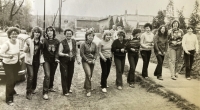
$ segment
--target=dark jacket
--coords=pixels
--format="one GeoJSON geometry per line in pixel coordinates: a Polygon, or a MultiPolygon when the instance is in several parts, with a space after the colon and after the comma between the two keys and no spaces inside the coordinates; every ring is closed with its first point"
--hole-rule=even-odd
{"type": "Polygon", "coordinates": [[[117,40],[114,40],[113,44],[112,42],[111,50],[114,54],[114,56],[124,56],[127,54],[122,52],[121,53],[121,49],[125,48],[123,49],[125,49],[127,44],[126,45],[127,41],[127,40],[124,39],[122,43],[120,43],[119,39],[115,39],[117,40]]]}

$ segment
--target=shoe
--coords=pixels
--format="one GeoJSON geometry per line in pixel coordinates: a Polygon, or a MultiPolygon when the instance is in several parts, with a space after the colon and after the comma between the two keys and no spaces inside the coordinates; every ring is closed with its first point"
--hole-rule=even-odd
{"type": "Polygon", "coordinates": [[[156,78],[159,80],[163,80],[164,79],[160,76],[156,78]]]}
{"type": "Polygon", "coordinates": [[[26,95],[26,97],[28,100],[32,100],[32,98],[31,94],[27,94],[29,95],[26,95]]]}
{"type": "Polygon", "coordinates": [[[102,92],[106,93],[107,92],[106,88],[102,88],[102,92]]]}
{"type": "Polygon", "coordinates": [[[177,78],[178,78],[178,77],[177,73],[178,74],[177,72],[174,76],[177,78]]]}
{"type": "Polygon", "coordinates": [[[13,95],[14,96],[18,96],[19,94],[15,92],[13,95]]]}
{"type": "Polygon", "coordinates": [[[106,87],[109,88],[108,84],[106,87]]]}
{"type": "Polygon", "coordinates": [[[49,91],[51,92],[55,92],[57,91],[53,88],[50,88],[49,91]]]}
{"type": "Polygon", "coordinates": [[[176,80],[176,77],[172,76],[171,79],[176,80]]]}
{"type": "Polygon", "coordinates": [[[145,77],[143,78],[148,79],[150,77],[145,77]]]}
{"type": "Polygon", "coordinates": [[[122,87],[120,86],[116,87],[120,90],[122,90],[122,87]]]}
{"type": "Polygon", "coordinates": [[[70,88],[69,93],[72,93],[72,90],[70,88]]]}
{"type": "Polygon", "coordinates": [[[34,90],[33,89],[32,94],[36,94],[36,91],[34,90]]]}
{"type": "Polygon", "coordinates": [[[68,96],[69,96],[69,93],[67,93],[63,95],[68,96]]]}
{"type": "Polygon", "coordinates": [[[189,77],[185,78],[188,80],[191,80],[191,78],[189,77]]]}
{"type": "Polygon", "coordinates": [[[130,84],[129,87],[134,88],[135,88],[134,84],[130,84]]]}
{"type": "Polygon", "coordinates": [[[8,101],[7,104],[11,106],[15,105],[14,104],[14,102],[12,101],[8,101]]]}
{"type": "Polygon", "coordinates": [[[88,97],[92,96],[91,95],[91,92],[89,92],[85,95],[88,97]]]}
{"type": "Polygon", "coordinates": [[[43,97],[43,99],[48,100],[49,99],[48,94],[44,94],[43,97]]]}

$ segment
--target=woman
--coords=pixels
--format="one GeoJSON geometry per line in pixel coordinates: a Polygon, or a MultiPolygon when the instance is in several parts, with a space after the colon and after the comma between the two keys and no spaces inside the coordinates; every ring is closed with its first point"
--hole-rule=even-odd
{"type": "Polygon", "coordinates": [[[62,41],[61,42],[59,46],[59,54],[58,52],[59,56],[60,64],[61,80],[62,85],[63,95],[67,96],[73,91],[69,88],[71,88],[71,84],[74,72],[74,63],[76,58],[78,64],[80,64],[80,62],[77,55],[78,49],[76,43],[77,42],[73,39],[71,39],[73,35],[73,31],[71,29],[67,29],[65,30],[64,31],[65,39],[62,41]]]}
{"type": "Polygon", "coordinates": [[[177,71],[178,63],[181,57],[182,51],[182,47],[181,45],[182,41],[182,37],[184,33],[183,32],[180,28],[179,30],[179,22],[176,20],[175,19],[172,23],[172,29],[169,30],[168,35],[169,48],[168,49],[169,59],[168,57],[169,63],[169,65],[171,73],[171,77],[173,80],[177,80],[175,79],[179,76],[177,76],[177,71]]]}
{"type": "Polygon", "coordinates": [[[123,83],[122,80],[122,75],[124,71],[125,59],[126,54],[127,50],[125,48],[126,41],[125,38],[125,32],[123,31],[119,31],[117,34],[118,37],[119,38],[113,41],[111,50],[114,54],[114,60],[116,67],[116,85],[119,90],[123,89],[122,88],[123,83]]]}
{"type": "Polygon", "coordinates": [[[158,64],[157,62],[157,64],[156,68],[154,72],[154,76],[157,76],[158,81],[159,80],[163,80],[162,75],[162,67],[165,55],[167,51],[168,45],[168,31],[166,27],[167,26],[161,25],[163,26],[160,26],[157,32],[157,33],[154,38],[154,52],[156,56],[158,64]]]}
{"type": "Polygon", "coordinates": [[[98,54],[98,48],[95,43],[92,42],[94,38],[95,35],[94,32],[89,30],[89,31],[86,32],[85,37],[85,42],[82,43],[80,47],[80,55],[82,58],[82,65],[85,72],[85,79],[84,88],[85,88],[87,93],[86,96],[90,97],[91,95],[91,80],[96,59],[98,54]]]}
{"type": "Polygon", "coordinates": [[[13,97],[16,93],[16,91],[14,90],[16,79],[18,75],[18,72],[20,68],[20,61],[21,63],[20,54],[20,44],[18,39],[17,38],[17,37],[20,32],[20,30],[18,28],[14,27],[10,27],[7,31],[7,33],[9,40],[4,43],[1,47],[0,52],[0,57],[4,58],[3,59],[3,65],[6,77],[6,103],[11,106],[14,105],[13,98],[13,97]]]}
{"type": "Polygon", "coordinates": [[[127,78],[127,82],[128,82],[130,87],[134,88],[135,78],[135,68],[136,68],[139,56],[140,42],[140,36],[141,30],[139,29],[134,29],[132,33],[132,38],[128,41],[127,45],[128,44],[126,47],[128,52],[128,59],[130,67],[129,72],[127,78]]]}
{"type": "Polygon", "coordinates": [[[152,29],[152,25],[150,23],[146,23],[144,26],[145,32],[141,35],[141,39],[140,42],[141,46],[140,50],[141,50],[140,52],[143,60],[143,64],[142,75],[146,80],[148,77],[148,67],[151,55],[151,51],[153,47],[154,43],[153,42],[154,35],[151,31],[152,29]]]}
{"type": "Polygon", "coordinates": [[[184,52],[184,57],[186,69],[186,75],[185,73],[186,79],[190,80],[191,79],[190,77],[192,66],[194,61],[194,57],[195,53],[198,54],[199,52],[199,46],[197,37],[194,33],[193,35],[194,28],[192,26],[188,26],[187,28],[187,32],[183,37],[182,41],[182,45],[184,52]]]}
{"type": "Polygon", "coordinates": [[[55,29],[51,26],[50,26],[46,28],[46,38],[43,39],[43,51],[44,61],[45,61],[43,65],[44,69],[45,77],[44,76],[43,89],[43,98],[46,100],[48,100],[48,91],[53,92],[57,91],[54,88],[53,90],[53,85],[54,77],[59,60],[58,59],[58,53],[59,41],[55,38],[56,34],[55,33],[55,29]]]}
{"type": "Polygon", "coordinates": [[[107,79],[109,75],[112,61],[112,56],[111,47],[112,43],[111,36],[112,36],[110,31],[106,32],[104,32],[102,41],[99,43],[98,50],[99,48],[100,62],[102,71],[101,78],[101,84],[102,92],[106,93],[107,92],[106,88],[108,87],[107,83],[107,79]]]}
{"type": "Polygon", "coordinates": [[[32,98],[31,94],[35,94],[35,90],[37,85],[37,77],[40,64],[40,63],[44,63],[42,62],[40,62],[41,52],[42,48],[42,44],[41,44],[40,40],[42,33],[42,29],[41,31],[40,27],[34,27],[32,30],[31,35],[31,39],[27,39],[23,49],[26,54],[25,59],[26,66],[27,70],[27,86],[26,90],[27,88],[26,97],[27,99],[31,100],[32,98]]]}

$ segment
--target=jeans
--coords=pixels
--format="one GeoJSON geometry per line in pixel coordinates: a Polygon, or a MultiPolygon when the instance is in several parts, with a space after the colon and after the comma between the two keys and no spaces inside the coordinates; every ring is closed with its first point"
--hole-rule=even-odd
{"type": "Polygon", "coordinates": [[[124,71],[125,60],[125,56],[114,56],[114,60],[116,67],[116,85],[118,86],[122,86],[123,85],[122,76],[122,75],[124,71]]]}
{"type": "Polygon", "coordinates": [[[109,75],[111,66],[112,60],[111,58],[105,58],[107,59],[106,62],[101,58],[100,59],[100,63],[102,71],[101,78],[101,88],[106,88],[107,86],[107,79],[109,75]]]}
{"type": "Polygon", "coordinates": [[[51,88],[53,88],[53,84],[55,72],[58,64],[57,62],[44,62],[43,66],[44,70],[45,78],[44,76],[43,87],[43,94],[48,93],[48,90],[51,88]]]}
{"type": "Polygon", "coordinates": [[[175,50],[176,49],[168,48],[168,55],[169,53],[168,57],[169,55],[168,61],[169,59],[169,67],[171,72],[171,76],[174,76],[178,70],[177,71],[178,65],[178,63],[181,57],[182,52],[182,48],[179,48],[175,50]]]}
{"type": "Polygon", "coordinates": [[[134,54],[128,53],[128,59],[130,67],[127,78],[127,82],[130,84],[134,84],[135,82],[135,71],[137,64],[139,56],[138,52],[136,55],[136,53],[134,54]]]}
{"type": "Polygon", "coordinates": [[[184,57],[186,70],[185,68],[186,71],[186,75],[185,73],[186,78],[190,77],[192,66],[194,62],[194,58],[195,50],[190,50],[190,52],[189,50],[190,54],[188,54],[184,52],[184,57]]]}
{"type": "Polygon", "coordinates": [[[157,76],[157,78],[161,76],[162,76],[162,67],[164,59],[164,55],[158,55],[160,54],[156,55],[157,60],[157,64],[156,68],[154,72],[154,76],[157,76]]]}
{"type": "Polygon", "coordinates": [[[91,90],[91,86],[92,88],[91,84],[91,80],[93,73],[94,68],[94,64],[90,64],[84,61],[82,61],[82,65],[85,73],[85,80],[84,85],[84,89],[86,89],[86,92],[90,92],[91,90]]]}
{"type": "Polygon", "coordinates": [[[13,95],[17,93],[16,92],[14,89],[16,82],[16,78],[17,80],[18,73],[20,66],[19,62],[15,63],[17,64],[7,64],[3,63],[3,65],[6,77],[6,102],[8,103],[9,101],[13,101],[13,95]]]}
{"type": "Polygon", "coordinates": [[[141,55],[142,59],[143,59],[143,63],[142,74],[143,77],[148,77],[148,67],[150,59],[151,54],[151,50],[142,50],[140,51],[141,55]]]}
{"type": "Polygon", "coordinates": [[[37,77],[40,64],[39,62],[33,62],[33,64],[32,65],[26,64],[27,70],[27,89],[26,87],[27,91],[26,93],[27,95],[32,93],[32,91],[36,89],[37,81],[37,77]]]}
{"type": "Polygon", "coordinates": [[[73,61],[67,60],[69,61],[60,61],[60,66],[61,78],[61,82],[62,86],[63,94],[69,93],[69,92],[71,85],[74,72],[74,62],[76,61],[72,60],[73,61]]]}

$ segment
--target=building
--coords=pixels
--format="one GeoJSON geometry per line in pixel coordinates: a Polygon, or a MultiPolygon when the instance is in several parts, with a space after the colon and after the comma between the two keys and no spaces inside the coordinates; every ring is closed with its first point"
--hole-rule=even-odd
{"type": "Polygon", "coordinates": [[[143,27],[145,23],[152,23],[154,16],[150,15],[138,15],[136,11],[136,14],[127,14],[127,11],[125,11],[125,14],[121,15],[117,15],[109,16],[105,18],[99,20],[99,28],[101,32],[104,30],[109,28],[109,22],[112,16],[113,18],[114,24],[118,16],[119,21],[121,17],[123,21],[124,26],[125,25],[127,24],[129,25],[133,28],[141,28],[142,30],[142,26],[143,27]]]}

